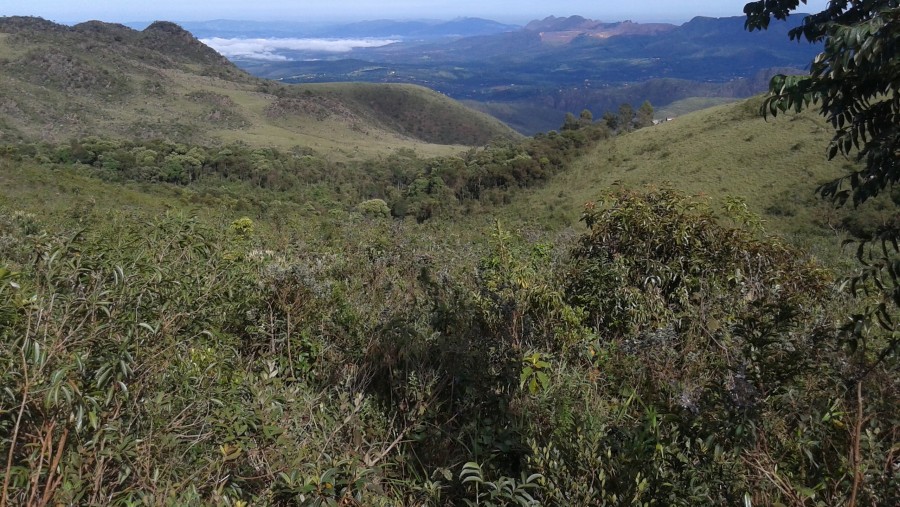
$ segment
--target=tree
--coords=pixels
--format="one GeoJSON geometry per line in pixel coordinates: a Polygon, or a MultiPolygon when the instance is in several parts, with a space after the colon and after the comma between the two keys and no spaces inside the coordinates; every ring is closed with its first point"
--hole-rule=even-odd
{"type": "Polygon", "coordinates": [[[387,203],[382,199],[374,198],[361,202],[357,207],[358,211],[365,216],[376,218],[390,218],[391,210],[387,203]]]}
{"type": "Polygon", "coordinates": [[[626,131],[632,130],[635,113],[633,106],[627,102],[620,105],[618,112],[618,124],[621,130],[626,131]]]}
{"type": "Polygon", "coordinates": [[[568,112],[565,116],[564,123],[561,128],[562,131],[571,130],[578,130],[581,125],[572,112],[568,112]]]}
{"type": "Polygon", "coordinates": [[[581,123],[589,125],[593,122],[593,116],[591,111],[587,109],[583,109],[580,114],[579,118],[581,122],[581,123]]]}
{"type": "MultiPolygon", "coordinates": [[[[800,25],[789,32],[790,39],[824,43],[823,51],[813,59],[809,76],[775,76],[770,83],[770,95],[763,104],[762,113],[776,115],[791,109],[797,112],[814,105],[836,130],[828,148],[828,157],[855,155],[863,167],[820,187],[819,193],[843,205],[850,197],[856,206],[900,181],[900,53],[900,0],[833,0],[823,12],[806,16],[800,25]]],[[[881,358],[900,348],[900,324],[896,324],[891,315],[900,305],[900,227],[889,225],[877,230],[878,249],[874,243],[859,245],[857,255],[865,267],[853,281],[852,287],[870,291],[874,284],[883,299],[879,304],[854,318],[854,335],[869,322],[877,322],[891,336],[881,358]]],[[[772,18],[783,20],[805,0],[758,0],[745,5],[746,26],[749,30],[766,29],[772,18]]]]}
{"type": "Polygon", "coordinates": [[[612,112],[608,111],[604,113],[604,114],[602,119],[610,130],[614,131],[618,128],[619,124],[618,116],[612,112]]]}
{"type": "MultiPolygon", "coordinates": [[[[763,113],[774,115],[791,109],[797,112],[815,105],[836,130],[828,148],[828,157],[833,158],[839,153],[864,163],[862,168],[819,188],[820,194],[842,204],[850,198],[856,206],[900,180],[900,63],[900,0],[833,0],[823,12],[806,16],[800,25],[789,32],[791,40],[824,43],[823,51],[812,61],[809,76],[775,76],[770,83],[770,95],[763,104],[763,113]]],[[[745,25],[749,30],[766,29],[772,18],[783,20],[807,0],[758,0],[746,4],[744,11],[747,17],[745,25]]]]}
{"type": "Polygon", "coordinates": [[[654,110],[649,100],[645,100],[638,110],[637,112],[636,123],[637,128],[642,128],[650,126],[653,124],[653,120],[654,110]]]}

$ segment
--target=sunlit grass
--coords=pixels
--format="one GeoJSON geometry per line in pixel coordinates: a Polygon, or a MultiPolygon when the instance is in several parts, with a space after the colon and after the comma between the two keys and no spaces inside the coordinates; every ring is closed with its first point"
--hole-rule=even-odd
{"type": "Polygon", "coordinates": [[[654,117],[661,119],[677,117],[696,111],[720,105],[739,101],[739,99],[724,97],[692,97],[673,102],[656,110],[654,117]]]}
{"type": "Polygon", "coordinates": [[[693,195],[703,196],[720,205],[727,196],[745,199],[750,210],[762,217],[767,230],[781,234],[827,258],[836,261],[845,257],[838,252],[841,236],[824,224],[837,213],[814,195],[819,184],[844,174],[844,160],[826,160],[825,149],[830,138],[830,130],[823,121],[811,113],[764,119],[757,115],[759,102],[757,98],[738,103],[719,106],[689,114],[663,124],[616,137],[599,144],[594,151],[575,163],[572,169],[556,177],[545,186],[525,192],[525,196],[513,202],[507,211],[510,216],[531,216],[553,229],[576,224],[585,203],[594,200],[612,187],[671,186],[693,195]]]}

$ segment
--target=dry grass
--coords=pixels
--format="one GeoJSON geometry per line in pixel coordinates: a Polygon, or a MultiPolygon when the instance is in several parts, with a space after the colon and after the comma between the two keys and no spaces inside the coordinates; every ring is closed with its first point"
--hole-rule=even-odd
{"type": "Polygon", "coordinates": [[[657,110],[654,116],[657,118],[668,118],[681,116],[693,112],[708,108],[739,101],[740,99],[721,97],[692,97],[673,102],[657,110]]]}

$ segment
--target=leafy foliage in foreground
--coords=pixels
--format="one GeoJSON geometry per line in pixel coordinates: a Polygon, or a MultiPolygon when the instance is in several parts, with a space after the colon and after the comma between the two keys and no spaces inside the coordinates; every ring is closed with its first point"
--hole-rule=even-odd
{"type": "Polygon", "coordinates": [[[0,216],[0,376],[0,452],[4,502],[18,504],[435,505],[630,504],[842,504],[857,476],[859,502],[889,505],[897,502],[896,445],[898,392],[893,357],[874,365],[862,379],[866,403],[848,385],[868,358],[842,346],[835,320],[846,303],[831,292],[829,272],[803,261],[803,255],[756,231],[736,201],[719,221],[706,206],[669,191],[611,194],[585,211],[586,233],[575,241],[529,241],[498,226],[482,255],[454,248],[416,226],[355,215],[321,226],[331,231],[274,247],[249,218],[211,226],[189,216],[83,216],[79,233],[51,228],[31,214],[4,210],[0,216]]]}
{"type": "MultiPolygon", "coordinates": [[[[860,2],[832,1],[824,11],[805,17],[801,25],[789,32],[790,39],[824,43],[824,50],[814,59],[808,76],[775,76],[770,85],[771,96],[767,98],[763,111],[773,115],[792,109],[798,112],[814,104],[836,130],[827,151],[830,159],[840,154],[848,157],[855,152],[858,160],[866,162],[863,169],[821,187],[821,193],[843,203],[851,196],[855,205],[863,202],[900,181],[900,74],[900,55],[897,50],[900,39],[900,3],[895,0],[869,0],[860,2]],[[849,181],[849,189],[840,188],[849,181]]],[[[767,28],[772,17],[783,21],[799,4],[798,0],[753,1],[746,5],[747,25],[750,30],[767,28]]]]}

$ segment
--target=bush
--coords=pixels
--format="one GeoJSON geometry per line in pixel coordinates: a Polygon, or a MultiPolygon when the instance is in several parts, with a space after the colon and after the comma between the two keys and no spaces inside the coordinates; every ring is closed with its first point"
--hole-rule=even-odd
{"type": "Polygon", "coordinates": [[[455,240],[406,221],[348,219],[344,214],[318,217],[309,235],[273,239],[263,219],[224,220],[214,225],[174,213],[152,217],[96,213],[73,235],[65,223],[52,230],[35,215],[0,211],[0,407],[0,455],[13,458],[0,472],[9,504],[62,503],[407,505],[476,503],[564,505],[844,504],[853,489],[862,504],[896,505],[897,477],[889,465],[896,456],[897,394],[893,362],[865,361],[835,339],[844,301],[833,295],[829,273],[763,232],[737,201],[720,214],[674,191],[612,193],[584,211],[589,230],[579,238],[549,241],[529,230],[514,232],[497,226],[489,243],[461,249],[455,240]]]}
{"type": "MultiPolygon", "coordinates": [[[[742,503],[800,505],[811,499],[832,505],[847,502],[851,448],[857,448],[845,430],[856,395],[848,389],[848,358],[840,351],[835,319],[842,303],[833,296],[830,275],[799,252],[763,235],[739,202],[731,202],[720,219],[707,206],[669,190],[641,192],[620,191],[588,205],[582,218],[589,228],[573,251],[573,262],[566,275],[568,303],[587,312],[584,322],[596,336],[581,367],[570,372],[566,400],[547,400],[529,410],[545,414],[546,426],[533,429],[527,470],[543,475],[541,498],[552,504],[600,505],[628,500],[642,504],[689,505],[742,503]]],[[[896,390],[881,389],[883,381],[868,383],[880,396],[856,422],[878,432],[897,424],[881,397],[897,400],[896,390]]],[[[891,454],[892,437],[872,439],[857,466],[874,467],[891,454]]],[[[884,479],[872,476],[862,479],[860,489],[873,504],[895,496],[884,491],[884,479]]]]}
{"type": "Polygon", "coordinates": [[[391,209],[383,199],[371,199],[362,202],[357,206],[358,211],[364,215],[375,218],[386,218],[391,216],[391,209]]]}

